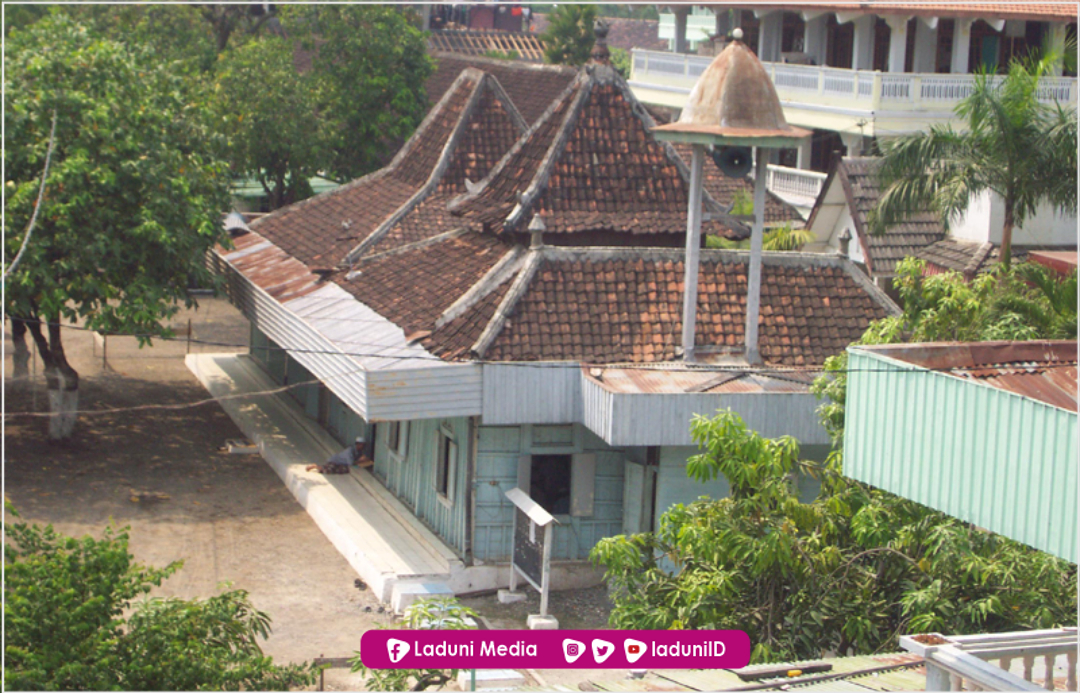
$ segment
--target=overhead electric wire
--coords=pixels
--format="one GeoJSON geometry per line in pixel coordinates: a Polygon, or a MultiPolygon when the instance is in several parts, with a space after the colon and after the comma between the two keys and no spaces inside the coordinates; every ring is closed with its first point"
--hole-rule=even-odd
{"type": "MultiPolygon", "coordinates": [[[[443,363],[508,366],[512,367],[551,368],[585,367],[614,368],[625,370],[652,370],[660,372],[707,372],[726,371],[767,376],[795,372],[837,376],[853,373],[885,373],[910,374],[924,371],[947,373],[985,370],[988,366],[926,368],[920,366],[918,371],[907,371],[894,368],[846,368],[842,371],[826,371],[821,367],[807,367],[785,366],[773,367],[726,364],[703,364],[699,366],[638,363],[592,365],[586,362],[513,362],[478,360],[455,362],[446,361],[438,357],[394,356],[386,358],[403,359],[409,358],[443,363]]],[[[150,404],[127,407],[74,411],[75,415],[99,415],[151,410],[181,410],[229,400],[274,395],[294,389],[367,372],[363,367],[341,373],[322,376],[318,379],[293,383],[265,390],[212,397],[192,402],[169,404],[150,404]]],[[[306,353],[345,356],[386,357],[379,354],[361,354],[339,351],[290,349],[283,347],[253,347],[247,344],[190,340],[192,344],[296,353],[306,353]]],[[[55,415],[49,412],[15,412],[5,411],[2,418],[29,417],[50,417],[55,415]]],[[[1075,362],[1039,364],[1035,367],[1041,370],[1078,367],[1075,362]]],[[[189,341],[184,337],[162,337],[158,335],[114,334],[108,336],[153,337],[167,341],[189,341]]],[[[60,324],[61,328],[94,331],[87,327],[60,324]]],[[[1016,369],[1030,368],[1017,361],[1016,369]]]]}
{"type": "MultiPolygon", "coordinates": [[[[248,343],[224,342],[177,336],[166,336],[150,333],[109,333],[103,336],[156,339],[163,341],[189,343],[194,345],[230,348],[243,348],[268,352],[284,352],[288,353],[422,361],[456,365],[496,365],[517,367],[548,368],[587,367],[674,372],[723,371],[768,375],[772,373],[831,373],[822,366],[756,366],[733,364],[676,364],[672,362],[637,363],[616,361],[604,363],[594,363],[587,360],[504,361],[477,359],[453,361],[436,356],[385,353],[385,349],[400,348],[396,345],[381,344],[370,342],[340,341],[335,343],[366,346],[383,351],[377,352],[358,352],[341,350],[292,348],[280,346],[255,346],[248,343]]],[[[977,371],[986,369],[987,365],[932,368],[917,366],[920,370],[936,372],[977,371]]],[[[58,325],[62,328],[88,332],[97,332],[90,327],[38,321],[42,326],[58,325]]],[[[863,373],[896,372],[895,368],[876,369],[844,369],[844,373],[863,373]]],[[[1039,369],[1077,367],[1076,362],[1038,364],[1039,369]]],[[[13,320],[25,322],[35,322],[28,319],[9,316],[13,320]]],[[[728,352],[716,352],[722,356],[728,352]]],[[[1025,368],[1021,364],[1015,368],[1025,368]]]]}

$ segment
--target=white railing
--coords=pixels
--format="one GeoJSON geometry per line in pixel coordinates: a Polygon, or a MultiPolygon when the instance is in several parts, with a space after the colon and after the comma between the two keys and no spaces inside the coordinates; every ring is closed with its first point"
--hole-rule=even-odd
{"type": "Polygon", "coordinates": [[[987,691],[1022,690],[1035,691],[1056,689],[1056,683],[1063,683],[1065,690],[1077,691],[1077,656],[1078,642],[1077,629],[1072,627],[1047,630],[960,636],[945,636],[930,634],[902,636],[899,641],[902,649],[924,656],[927,674],[925,690],[932,691],[982,690],[987,691]],[[1022,663],[1023,677],[1010,673],[1014,661],[1022,663]],[[1035,683],[1038,668],[1042,669],[1042,688],[1035,683]],[[1064,677],[1055,672],[1064,658],[1064,677]]]}
{"type": "Polygon", "coordinates": [[[810,201],[815,201],[828,175],[823,173],[768,164],[767,189],[776,194],[788,197],[800,198],[810,201]]]}
{"type": "MultiPolygon", "coordinates": [[[[782,101],[815,101],[827,104],[840,97],[853,105],[875,110],[885,107],[938,112],[947,111],[971,93],[977,77],[967,74],[943,74],[897,73],[766,62],[764,66],[772,78],[782,101]]],[[[631,82],[646,86],[652,84],[668,88],[689,89],[711,61],[713,57],[634,49],[631,82]]],[[[1049,77],[1041,81],[1038,95],[1041,101],[1075,105],[1077,101],[1077,78],[1049,77]]]]}

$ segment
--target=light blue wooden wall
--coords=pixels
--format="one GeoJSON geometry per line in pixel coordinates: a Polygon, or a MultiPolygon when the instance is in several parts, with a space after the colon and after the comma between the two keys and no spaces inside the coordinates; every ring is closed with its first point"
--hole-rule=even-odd
{"type": "MultiPolygon", "coordinates": [[[[314,383],[316,379],[309,371],[289,356],[287,351],[281,348],[253,325],[251,332],[251,355],[254,361],[264,369],[276,384],[314,383]]],[[[368,437],[368,423],[333,394],[329,393],[328,419],[325,425],[326,430],[344,446],[350,444],[359,436],[368,437]]],[[[318,421],[318,408],[319,388],[314,385],[289,388],[288,393],[304,410],[305,415],[313,420],[318,421]]]]}
{"type": "Polygon", "coordinates": [[[730,488],[728,482],[722,475],[709,482],[700,482],[688,477],[686,470],[686,462],[689,457],[698,454],[698,448],[691,446],[661,447],[659,469],[657,475],[656,505],[654,520],[654,529],[658,528],[660,516],[676,504],[688,504],[705,495],[713,499],[721,499],[729,496],[730,488]]]}
{"type": "Polygon", "coordinates": [[[294,386],[286,391],[304,410],[308,418],[317,419],[318,413],[319,388],[315,376],[297,362],[290,358],[287,363],[287,383],[294,386]],[[312,383],[309,385],[299,385],[299,383],[312,383]]]}
{"type": "Polygon", "coordinates": [[[464,553],[466,540],[465,520],[469,496],[467,469],[471,443],[468,417],[444,419],[415,420],[402,424],[403,434],[408,436],[405,459],[399,459],[387,449],[389,423],[376,424],[375,475],[430,528],[452,548],[460,554],[464,553]],[[448,431],[457,446],[453,494],[449,502],[439,497],[436,488],[436,463],[437,441],[440,429],[448,431]]]}
{"type": "Polygon", "coordinates": [[[522,455],[539,454],[569,454],[596,453],[596,471],[593,513],[591,517],[558,516],[561,524],[556,526],[552,557],[556,560],[586,560],[589,552],[601,538],[618,534],[622,532],[624,452],[613,449],[581,425],[573,423],[568,443],[561,436],[568,428],[564,426],[480,426],[478,440],[476,490],[477,494],[474,524],[474,557],[484,561],[505,561],[509,559],[514,506],[505,498],[505,492],[516,486],[519,459],[522,455]]]}

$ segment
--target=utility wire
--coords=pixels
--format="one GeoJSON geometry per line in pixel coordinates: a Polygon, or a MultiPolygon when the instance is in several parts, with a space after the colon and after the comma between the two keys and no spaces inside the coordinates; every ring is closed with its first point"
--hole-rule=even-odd
{"type": "MultiPolygon", "coordinates": [[[[177,336],[169,337],[151,333],[110,333],[104,336],[156,339],[163,341],[189,343],[194,345],[257,350],[264,352],[282,352],[300,354],[343,356],[358,358],[384,358],[396,360],[408,360],[457,365],[473,364],[478,365],[499,365],[520,368],[553,368],[562,369],[572,366],[579,366],[667,372],[732,371],[742,373],[768,375],[776,373],[830,373],[822,366],[755,366],[732,364],[691,364],[614,362],[610,363],[591,363],[587,360],[561,362],[553,360],[536,362],[520,361],[499,361],[479,359],[456,361],[449,361],[434,355],[406,354],[386,354],[385,349],[398,347],[394,345],[352,341],[340,341],[336,343],[371,347],[382,351],[360,352],[339,350],[290,348],[279,346],[256,346],[245,343],[224,342],[177,336]]],[[[955,372],[980,371],[993,366],[979,365],[935,368],[918,367],[922,370],[936,372],[955,372]]],[[[881,373],[896,372],[895,368],[845,369],[843,373],[881,373]]],[[[1034,366],[1040,369],[1064,368],[1077,367],[1077,362],[1045,363],[1034,366]]],[[[89,332],[97,331],[83,326],[38,321],[45,326],[58,324],[61,328],[89,332]]],[[[1017,364],[1011,368],[1018,369],[1032,368],[1021,362],[1010,362],[1017,364]]],[[[35,322],[25,318],[9,316],[12,320],[24,322],[35,322]]]]}
{"type": "MultiPolygon", "coordinates": [[[[362,373],[366,370],[361,368],[341,373],[323,376],[319,379],[293,383],[270,389],[212,397],[192,402],[169,404],[150,404],[127,407],[74,411],[74,415],[101,415],[154,410],[174,411],[188,409],[224,401],[274,395],[301,387],[319,385],[317,384],[362,373]]],[[[708,371],[723,370],[768,375],[772,373],[783,373],[783,368],[772,368],[728,366],[716,366],[708,371]]],[[[474,361],[469,363],[496,365],[511,365],[515,367],[554,368],[566,368],[565,364],[517,363],[507,364],[503,362],[474,361]]],[[[847,369],[842,373],[887,373],[910,374],[915,372],[898,370],[894,368],[862,368],[858,369],[847,369]]],[[[49,412],[15,412],[5,411],[2,418],[41,418],[55,416],[49,412]]],[[[934,372],[949,372],[979,370],[984,370],[986,366],[949,368],[926,368],[922,370],[934,372]]],[[[1062,368],[1076,368],[1076,363],[1040,364],[1039,369],[1062,368]]],[[[625,364],[617,367],[631,369],[647,368],[649,364],[625,364]]],[[[675,368],[664,368],[669,372],[680,372],[705,369],[675,368]]]]}
{"type": "MultiPolygon", "coordinates": [[[[156,404],[136,405],[128,407],[112,407],[104,409],[78,410],[72,413],[76,415],[105,415],[140,411],[157,410],[172,411],[188,409],[229,400],[235,400],[279,394],[300,387],[317,385],[320,381],[303,381],[265,390],[243,393],[238,393],[207,398],[195,401],[172,404],[156,404]]],[[[9,412],[5,411],[2,418],[31,417],[38,418],[55,416],[50,412],[9,412]]],[[[363,369],[357,370],[325,377],[322,381],[363,373],[363,369]]]]}
{"type": "Polygon", "coordinates": [[[14,270],[19,263],[27,247],[32,234],[37,217],[42,205],[51,158],[54,150],[55,140],[55,133],[57,122],[57,110],[54,108],[49,144],[45,161],[38,197],[22,244],[16,256],[4,273],[3,277],[5,281],[14,270]]]}

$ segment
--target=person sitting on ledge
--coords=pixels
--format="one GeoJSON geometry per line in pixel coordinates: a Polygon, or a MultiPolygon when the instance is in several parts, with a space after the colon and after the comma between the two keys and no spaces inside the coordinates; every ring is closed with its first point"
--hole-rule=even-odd
{"type": "Polygon", "coordinates": [[[306,467],[306,471],[317,471],[323,474],[346,474],[350,471],[349,467],[353,465],[361,467],[369,467],[374,463],[364,454],[363,450],[365,441],[362,437],[357,437],[353,445],[344,449],[330,457],[324,465],[311,464],[306,467]]]}

